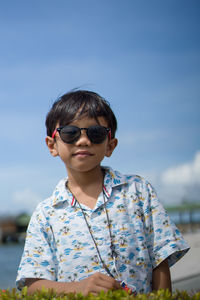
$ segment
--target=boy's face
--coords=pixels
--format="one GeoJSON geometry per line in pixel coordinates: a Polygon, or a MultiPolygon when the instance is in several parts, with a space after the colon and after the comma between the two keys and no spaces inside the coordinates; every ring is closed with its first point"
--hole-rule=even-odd
{"type": "MultiPolygon", "coordinates": [[[[85,130],[81,130],[81,136],[77,141],[72,144],[65,143],[60,137],[59,133],[56,131],[55,139],[51,137],[46,137],[46,142],[51,154],[54,156],[60,156],[66,167],[68,171],[87,172],[96,168],[100,169],[99,168],[101,162],[105,156],[110,157],[117,144],[117,138],[110,139],[108,135],[103,142],[99,144],[95,144],[91,142],[87,135],[85,130]]],[[[107,128],[109,126],[103,116],[98,118],[99,124],[97,122],[94,118],[83,117],[76,120],[69,124],[81,128],[87,128],[94,125],[99,125],[103,126],[107,128]]],[[[56,128],[58,128],[60,124],[57,124],[56,128]]]]}

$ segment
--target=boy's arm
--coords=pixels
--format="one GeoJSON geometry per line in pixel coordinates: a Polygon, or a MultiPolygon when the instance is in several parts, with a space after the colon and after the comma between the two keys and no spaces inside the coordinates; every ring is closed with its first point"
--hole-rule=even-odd
{"type": "Polygon", "coordinates": [[[30,278],[26,279],[26,284],[28,287],[28,294],[32,294],[38,290],[41,290],[42,288],[43,287],[47,289],[54,289],[56,292],[61,293],[81,293],[85,296],[90,292],[96,295],[102,290],[106,292],[111,289],[119,289],[121,288],[120,284],[116,280],[109,276],[108,276],[98,272],[85,279],[78,282],[59,282],[42,279],[38,279],[30,278]]]}
{"type": "Polygon", "coordinates": [[[168,260],[166,259],[161,263],[153,270],[152,281],[152,288],[153,290],[166,289],[168,288],[171,293],[172,289],[171,282],[170,270],[168,264],[168,260]]]}

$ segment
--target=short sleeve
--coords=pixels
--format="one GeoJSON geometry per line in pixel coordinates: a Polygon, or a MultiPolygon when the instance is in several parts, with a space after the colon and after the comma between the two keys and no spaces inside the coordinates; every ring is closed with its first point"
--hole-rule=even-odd
{"type": "Polygon", "coordinates": [[[144,208],[144,217],[147,245],[151,261],[152,261],[153,268],[157,267],[163,260],[167,259],[170,267],[176,263],[182,256],[184,256],[189,249],[187,242],[183,238],[180,232],[175,225],[170,219],[166,211],[159,200],[155,191],[151,184],[147,182],[145,186],[145,194],[144,196],[145,200],[143,210],[144,208]]]}
{"type": "Polygon", "coordinates": [[[56,259],[55,255],[53,235],[51,233],[51,229],[45,216],[41,209],[38,207],[32,216],[28,227],[27,232],[26,240],[24,250],[18,271],[16,282],[17,289],[21,289],[25,284],[25,278],[41,278],[49,280],[56,280],[56,259]]]}

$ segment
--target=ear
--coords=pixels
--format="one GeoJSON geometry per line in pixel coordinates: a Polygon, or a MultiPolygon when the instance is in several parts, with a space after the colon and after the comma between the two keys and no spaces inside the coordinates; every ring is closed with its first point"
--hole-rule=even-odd
{"type": "Polygon", "coordinates": [[[118,140],[116,138],[112,138],[114,139],[108,140],[108,142],[105,156],[108,157],[110,157],[112,154],[118,143],[118,140]]]}
{"type": "Polygon", "coordinates": [[[49,150],[51,155],[55,157],[58,156],[58,152],[56,143],[54,139],[54,138],[47,136],[45,139],[46,144],[49,150]]]}

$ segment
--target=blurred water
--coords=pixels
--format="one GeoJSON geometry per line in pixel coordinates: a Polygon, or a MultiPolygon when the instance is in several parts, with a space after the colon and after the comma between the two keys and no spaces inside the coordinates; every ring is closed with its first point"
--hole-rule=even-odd
{"type": "Polygon", "coordinates": [[[15,282],[17,270],[19,265],[24,245],[22,244],[8,244],[6,245],[0,245],[0,288],[2,289],[11,288],[15,287],[15,282]]]}

